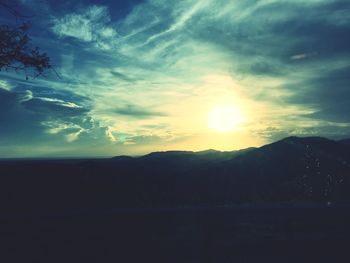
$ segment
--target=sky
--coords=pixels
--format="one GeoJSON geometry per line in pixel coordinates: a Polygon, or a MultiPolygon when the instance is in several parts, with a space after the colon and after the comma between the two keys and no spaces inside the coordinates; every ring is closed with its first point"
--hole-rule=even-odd
{"type": "MultiPolygon", "coordinates": [[[[0,71],[0,158],[28,157],[104,157],[119,155],[140,155],[155,151],[174,150],[233,150],[266,144],[288,136],[323,136],[333,139],[350,138],[350,1],[346,0],[230,0],[170,0],[84,1],[19,0],[8,2],[18,11],[29,16],[31,43],[47,53],[60,77],[49,71],[43,77],[26,80],[24,72],[0,71]]],[[[17,25],[21,23],[0,6],[0,24],[17,25]]]]}

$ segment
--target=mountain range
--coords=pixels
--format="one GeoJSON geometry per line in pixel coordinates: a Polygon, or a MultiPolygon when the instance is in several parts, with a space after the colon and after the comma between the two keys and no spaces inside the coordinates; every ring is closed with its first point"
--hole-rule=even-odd
{"type": "Polygon", "coordinates": [[[308,204],[312,203],[323,204],[348,203],[350,199],[350,139],[337,141],[319,137],[290,137],[258,148],[249,148],[237,151],[223,152],[212,150],[198,152],[182,151],[155,152],[141,157],[120,156],[107,159],[53,160],[0,160],[0,208],[7,210],[38,210],[88,208],[117,208],[211,206],[229,206],[241,204],[308,204]]]}

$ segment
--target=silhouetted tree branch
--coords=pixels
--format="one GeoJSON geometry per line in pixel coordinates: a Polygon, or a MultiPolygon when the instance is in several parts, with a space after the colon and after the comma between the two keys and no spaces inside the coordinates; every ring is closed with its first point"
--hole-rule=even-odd
{"type": "MultiPolygon", "coordinates": [[[[11,69],[18,71],[24,71],[28,80],[28,75],[34,75],[34,78],[44,74],[44,70],[51,69],[59,78],[58,74],[51,64],[49,56],[45,53],[40,52],[39,47],[30,47],[30,38],[28,35],[29,22],[24,22],[19,26],[15,27],[11,27],[7,25],[0,25],[0,71],[11,69]]],[[[0,2],[0,6],[6,9],[11,14],[18,18],[25,18],[23,15],[7,4],[0,2]]]]}
{"type": "Polygon", "coordinates": [[[29,25],[25,23],[18,27],[12,28],[6,25],[0,25],[0,70],[13,69],[17,71],[22,70],[27,73],[27,69],[34,69],[36,76],[42,75],[45,69],[53,68],[50,63],[50,59],[46,53],[41,53],[38,47],[32,48],[28,46],[30,39],[27,33],[28,26],[29,25]]]}

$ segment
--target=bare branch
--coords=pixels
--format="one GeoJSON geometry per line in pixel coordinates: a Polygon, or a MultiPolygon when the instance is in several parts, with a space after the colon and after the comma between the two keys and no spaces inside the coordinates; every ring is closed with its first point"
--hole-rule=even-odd
{"type": "MultiPolygon", "coordinates": [[[[46,53],[41,53],[38,47],[33,48],[29,46],[30,39],[27,33],[29,25],[28,23],[24,23],[18,27],[13,28],[6,25],[0,25],[0,70],[13,69],[16,71],[25,71],[27,75],[28,70],[31,70],[36,77],[42,75],[45,70],[49,69],[53,69],[51,64],[50,59],[46,53]]],[[[58,76],[57,72],[53,70],[56,75],[58,76]]]]}

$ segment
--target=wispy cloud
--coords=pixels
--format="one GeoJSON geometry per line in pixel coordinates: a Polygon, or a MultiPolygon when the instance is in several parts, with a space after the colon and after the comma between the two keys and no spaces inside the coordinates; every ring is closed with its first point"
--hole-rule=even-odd
{"type": "Polygon", "coordinates": [[[123,115],[135,118],[147,118],[157,116],[167,116],[163,113],[151,110],[149,109],[129,104],[123,107],[119,107],[114,110],[114,112],[120,115],[123,115]]]}
{"type": "Polygon", "coordinates": [[[107,6],[101,6],[93,5],[74,13],[67,14],[62,17],[56,18],[58,17],[53,18],[53,22],[52,31],[60,37],[69,37],[78,39],[85,42],[91,42],[100,48],[105,49],[110,49],[117,34],[116,29],[111,25],[111,21],[107,6]]]}
{"type": "MultiPolygon", "coordinates": [[[[124,122],[122,118],[128,116],[134,118],[145,119],[150,109],[139,110],[134,107],[112,107],[118,102],[126,105],[128,101],[138,105],[148,105],[154,101],[158,102],[157,112],[170,112],[169,116],[164,119],[168,129],[181,130],[186,133],[190,125],[197,127],[196,133],[205,128],[205,123],[191,123],[190,117],[181,111],[186,108],[205,119],[205,115],[213,103],[222,101],[224,97],[245,97],[247,105],[265,109],[259,115],[259,119],[266,127],[272,123],[288,133],[297,120],[301,125],[308,121],[310,125],[323,125],[313,112],[318,112],[320,106],[330,102],[320,101],[320,95],[312,81],[323,70],[323,75],[327,76],[335,61],[328,58],[344,52],[345,57],[336,61],[344,60],[349,50],[342,44],[346,42],[346,32],[350,29],[344,24],[330,23],[326,20],[320,19],[319,15],[327,12],[338,13],[340,6],[326,1],[313,1],[306,4],[300,1],[281,4],[279,1],[254,2],[209,1],[187,1],[177,2],[171,5],[164,1],[149,1],[136,6],[124,19],[118,22],[118,31],[122,32],[110,60],[118,61],[116,69],[111,71],[100,65],[95,65],[95,76],[89,78],[98,79],[105,88],[92,90],[98,100],[93,111],[96,117],[117,129],[127,131],[130,136],[141,136],[139,129],[140,125],[150,125],[143,121],[133,122],[134,128],[124,122]],[[211,81],[210,76],[224,76],[225,81],[211,81]],[[120,117],[111,117],[111,112],[118,113],[120,117]],[[302,9],[309,16],[299,16],[302,9]],[[322,61],[328,65],[326,70],[322,65],[322,61]],[[302,98],[304,103],[297,103],[302,98]],[[334,36],[329,38],[330,31],[334,36]]],[[[336,95],[341,89],[332,89],[336,95]]],[[[341,111],[333,112],[339,116],[343,114],[341,111]]]]}
{"type": "Polygon", "coordinates": [[[208,1],[207,0],[203,0],[201,1],[196,2],[191,6],[186,8],[186,10],[180,14],[170,26],[165,30],[152,36],[147,39],[146,44],[162,36],[174,31],[181,29],[186,23],[188,21],[199,11],[204,8],[208,5],[208,1]]]}
{"type": "Polygon", "coordinates": [[[238,107],[247,117],[244,127],[248,137],[266,142],[288,135],[317,135],[342,136],[348,131],[350,94],[349,90],[350,28],[349,20],[350,2],[343,0],[280,1],[276,0],[261,1],[191,0],[178,1],[150,0],[138,2],[121,16],[115,2],[104,2],[105,6],[84,2],[64,4],[48,2],[50,29],[58,37],[41,42],[49,44],[59,71],[62,72],[63,80],[43,79],[28,83],[22,88],[9,81],[0,83],[3,88],[0,98],[3,122],[14,131],[14,127],[48,138],[64,141],[68,145],[78,145],[86,150],[90,144],[104,145],[93,150],[111,153],[144,152],[159,149],[194,147],[219,139],[204,135],[207,131],[207,114],[217,104],[230,103],[238,107]],[[4,116],[12,116],[12,120],[5,120],[4,116]],[[61,8],[55,13],[56,4],[61,8]]]}
{"type": "Polygon", "coordinates": [[[296,54],[290,57],[293,60],[297,60],[309,58],[315,56],[319,55],[318,54],[317,52],[310,52],[312,53],[308,53],[296,54]]]}

